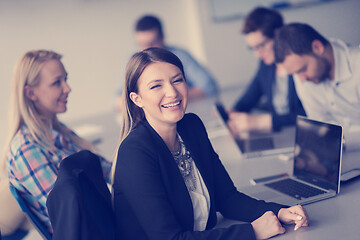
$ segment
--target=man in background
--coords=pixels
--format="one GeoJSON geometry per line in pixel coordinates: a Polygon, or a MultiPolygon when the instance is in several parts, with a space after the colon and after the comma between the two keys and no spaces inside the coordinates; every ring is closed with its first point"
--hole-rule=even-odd
{"type": "MultiPolygon", "coordinates": [[[[207,70],[192,57],[190,53],[183,49],[165,44],[165,38],[162,27],[161,21],[155,16],[149,15],[145,15],[138,20],[135,26],[135,39],[139,47],[139,50],[143,50],[152,47],[164,48],[170,51],[179,57],[183,64],[187,82],[189,89],[189,96],[190,100],[213,95],[217,93],[218,89],[216,81],[207,70]]],[[[121,108],[121,90],[119,90],[117,95],[118,95],[116,102],[116,107],[119,111],[121,108]]]]}
{"type": "Polygon", "coordinates": [[[272,9],[261,7],[257,7],[249,13],[245,19],[242,31],[249,48],[259,60],[259,66],[256,74],[245,91],[235,104],[232,111],[229,116],[230,118],[229,125],[235,132],[239,132],[252,130],[279,131],[282,127],[296,124],[296,115],[306,115],[296,92],[294,82],[292,76],[287,74],[286,70],[280,67],[275,64],[274,43],[274,37],[277,30],[283,26],[283,19],[280,13],[272,9]],[[257,108],[261,104],[263,99],[265,99],[262,113],[254,113],[253,110],[257,108]]]}
{"type": "Polygon", "coordinates": [[[300,23],[292,23],[281,28],[275,38],[275,60],[285,68],[289,74],[293,74],[297,93],[304,107],[307,116],[313,119],[338,124],[344,128],[344,133],[345,145],[347,149],[360,148],[360,49],[357,47],[349,47],[342,41],[333,39],[328,40],[309,25],[300,23]]]}

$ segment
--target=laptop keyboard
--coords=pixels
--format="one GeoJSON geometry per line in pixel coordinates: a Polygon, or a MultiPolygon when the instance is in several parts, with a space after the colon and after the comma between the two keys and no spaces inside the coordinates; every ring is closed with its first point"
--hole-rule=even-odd
{"type": "Polygon", "coordinates": [[[307,198],[322,194],[326,192],[302,183],[289,178],[290,179],[285,179],[270,183],[266,184],[265,185],[278,191],[300,200],[303,198],[307,198]]]}

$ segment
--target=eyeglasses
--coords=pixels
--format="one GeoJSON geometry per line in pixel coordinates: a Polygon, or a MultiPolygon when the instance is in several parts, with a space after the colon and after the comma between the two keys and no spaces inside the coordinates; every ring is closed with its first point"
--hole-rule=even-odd
{"type": "Polygon", "coordinates": [[[252,51],[259,51],[263,49],[267,43],[271,40],[270,38],[266,38],[263,42],[256,45],[252,47],[250,46],[248,46],[248,49],[252,51]]]}

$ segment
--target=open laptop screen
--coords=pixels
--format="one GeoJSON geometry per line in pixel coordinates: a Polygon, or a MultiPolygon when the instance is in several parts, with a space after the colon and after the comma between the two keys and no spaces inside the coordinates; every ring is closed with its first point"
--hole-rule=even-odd
{"type": "Polygon", "coordinates": [[[341,126],[320,122],[302,117],[298,117],[297,122],[296,137],[295,141],[294,174],[296,177],[326,189],[332,189],[336,191],[338,190],[340,169],[342,141],[342,130],[341,126]]]}
{"type": "MultiPolygon", "coordinates": [[[[247,131],[242,134],[242,135],[238,133],[234,133],[231,129],[229,129],[230,133],[233,137],[236,142],[242,153],[256,152],[264,150],[267,150],[274,149],[274,145],[273,140],[269,132],[259,131],[247,131]]],[[[229,128],[228,126],[229,116],[223,104],[218,101],[215,104],[216,109],[224,123],[227,128],[229,128]]]]}

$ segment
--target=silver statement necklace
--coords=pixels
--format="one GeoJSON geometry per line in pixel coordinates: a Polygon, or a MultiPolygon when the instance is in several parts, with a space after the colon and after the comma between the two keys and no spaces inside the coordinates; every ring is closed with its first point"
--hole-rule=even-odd
{"type": "Polygon", "coordinates": [[[172,152],[172,154],[183,178],[188,189],[189,190],[194,191],[196,188],[196,177],[193,170],[193,163],[192,165],[193,160],[191,156],[189,151],[186,148],[180,136],[178,135],[177,135],[179,142],[179,149],[174,152],[172,152]]]}

